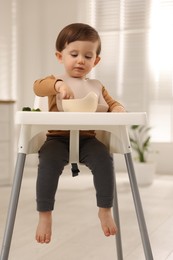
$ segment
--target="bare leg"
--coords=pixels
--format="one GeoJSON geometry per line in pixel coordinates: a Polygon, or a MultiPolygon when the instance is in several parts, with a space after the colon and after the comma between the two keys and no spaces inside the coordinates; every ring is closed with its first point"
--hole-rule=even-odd
{"type": "Polygon", "coordinates": [[[106,237],[107,236],[114,235],[116,234],[118,230],[117,231],[117,227],[112,216],[111,208],[99,208],[99,210],[98,215],[101,223],[102,229],[106,237]]]}
{"type": "Polygon", "coordinates": [[[38,243],[49,243],[51,239],[52,229],[52,212],[50,211],[46,211],[48,212],[39,212],[39,220],[36,232],[36,236],[35,237],[38,243]]]}

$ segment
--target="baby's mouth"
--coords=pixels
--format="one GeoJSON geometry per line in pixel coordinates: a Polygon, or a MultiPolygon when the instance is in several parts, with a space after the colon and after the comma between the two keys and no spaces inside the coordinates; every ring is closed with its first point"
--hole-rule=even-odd
{"type": "Polygon", "coordinates": [[[75,70],[83,71],[85,69],[82,67],[75,67],[75,70]]]}

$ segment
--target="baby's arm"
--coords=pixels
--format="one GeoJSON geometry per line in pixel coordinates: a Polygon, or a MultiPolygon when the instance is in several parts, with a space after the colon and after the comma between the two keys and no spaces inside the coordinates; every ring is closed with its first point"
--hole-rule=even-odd
{"type": "Polygon", "coordinates": [[[123,105],[117,101],[114,100],[109,94],[107,90],[103,87],[102,92],[102,94],[109,107],[109,110],[107,111],[112,112],[124,112],[126,111],[123,105]]]}
{"type": "Polygon", "coordinates": [[[47,96],[56,95],[57,93],[55,89],[55,84],[57,80],[57,78],[56,78],[52,75],[53,76],[48,76],[44,78],[36,80],[34,83],[33,88],[34,92],[37,96],[41,96],[42,97],[47,96]]]}
{"type": "Polygon", "coordinates": [[[118,106],[115,106],[111,112],[126,112],[125,108],[121,105],[116,105],[118,106]]]}
{"type": "Polygon", "coordinates": [[[34,82],[34,91],[37,96],[51,96],[59,94],[61,94],[61,98],[65,98],[66,99],[70,98],[74,98],[72,90],[66,84],[66,83],[52,75],[53,76],[44,77],[46,78],[39,79],[34,82]]]}
{"type": "Polygon", "coordinates": [[[60,94],[60,98],[63,99],[73,99],[74,97],[73,91],[71,89],[66,83],[61,80],[57,80],[55,84],[55,89],[58,94],[60,94]]]}

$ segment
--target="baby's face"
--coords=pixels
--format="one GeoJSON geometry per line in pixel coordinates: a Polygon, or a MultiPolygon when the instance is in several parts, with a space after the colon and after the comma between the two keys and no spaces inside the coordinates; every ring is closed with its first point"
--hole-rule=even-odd
{"type": "Polygon", "coordinates": [[[62,52],[57,54],[58,59],[62,64],[63,62],[66,71],[69,76],[79,78],[85,78],[85,77],[99,61],[100,59],[101,58],[96,55],[97,48],[98,46],[98,42],[84,41],[74,41],[76,42],[69,43],[62,52]]]}

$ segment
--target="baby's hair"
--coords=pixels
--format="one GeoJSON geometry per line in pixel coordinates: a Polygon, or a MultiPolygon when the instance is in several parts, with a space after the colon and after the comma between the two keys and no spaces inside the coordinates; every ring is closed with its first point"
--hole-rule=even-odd
{"type": "Polygon", "coordinates": [[[56,43],[56,50],[61,52],[66,46],[66,44],[68,44],[75,41],[89,41],[94,42],[98,41],[97,56],[100,54],[101,50],[101,42],[100,37],[98,33],[94,28],[87,24],[79,23],[74,23],[68,25],[61,30],[57,38],[56,43]]]}

